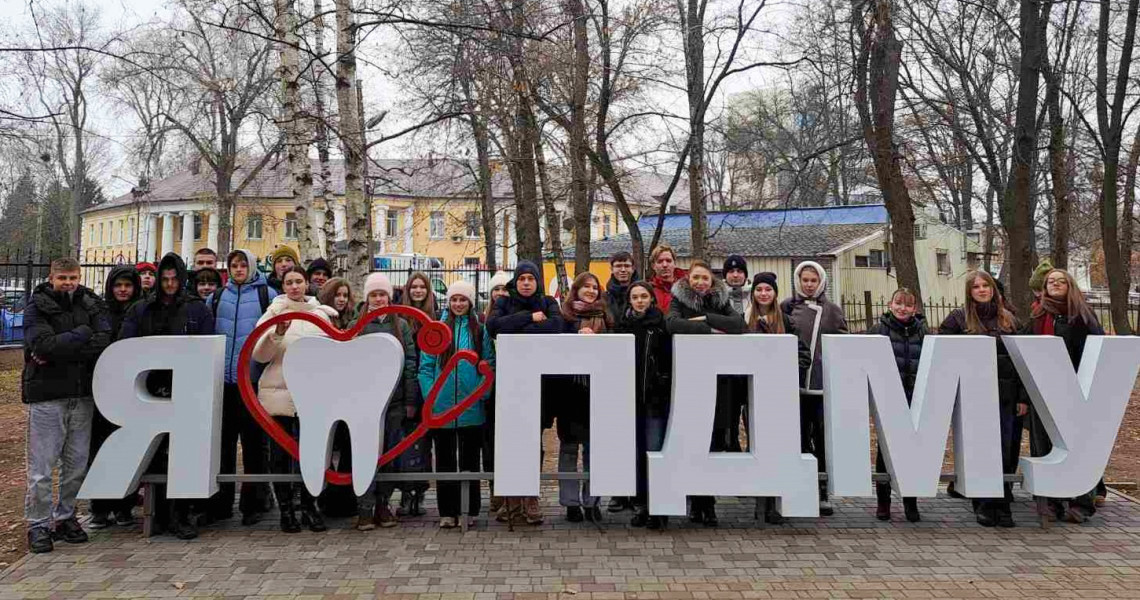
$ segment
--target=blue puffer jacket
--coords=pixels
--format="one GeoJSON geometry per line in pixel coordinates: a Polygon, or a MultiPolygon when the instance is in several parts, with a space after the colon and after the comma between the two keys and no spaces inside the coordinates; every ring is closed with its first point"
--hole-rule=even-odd
{"type": "MultiPolygon", "coordinates": [[[[249,262],[251,275],[248,281],[238,286],[231,278],[226,286],[217,292],[221,294],[220,299],[217,305],[215,331],[226,336],[226,366],[225,383],[232,384],[237,383],[237,373],[238,359],[244,343],[257,324],[263,312],[257,287],[266,287],[270,301],[278,295],[276,291],[268,287],[266,279],[256,268],[256,261],[250,252],[244,251],[249,262]]],[[[208,306],[213,306],[213,295],[205,301],[208,306]]]]}
{"type": "MultiPolygon", "coordinates": [[[[481,378],[475,366],[464,360],[451,374],[441,389],[433,409],[434,414],[443,413],[454,406],[478,387],[481,378]]],[[[452,333],[452,349],[457,350],[473,350],[493,368],[495,360],[492,340],[485,327],[480,324],[481,351],[477,351],[468,326],[469,314],[456,319],[452,333]]],[[[445,365],[440,356],[422,353],[418,376],[419,384],[425,399],[441,373],[445,365]]],[[[484,396],[461,414],[459,418],[443,427],[447,428],[480,426],[485,423],[484,396]]],[[[446,321],[448,317],[446,310],[439,320],[446,321]]]]}

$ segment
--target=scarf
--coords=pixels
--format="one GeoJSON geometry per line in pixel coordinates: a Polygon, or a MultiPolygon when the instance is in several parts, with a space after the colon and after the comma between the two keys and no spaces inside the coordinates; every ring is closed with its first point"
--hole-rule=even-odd
{"type": "Polygon", "coordinates": [[[596,333],[604,333],[613,327],[612,318],[606,311],[605,305],[600,297],[593,302],[588,302],[578,299],[571,299],[564,303],[561,309],[562,314],[566,321],[577,324],[576,329],[580,330],[588,327],[596,333]]]}
{"type": "Polygon", "coordinates": [[[1033,333],[1039,335],[1055,335],[1055,321],[1057,316],[1066,316],[1068,312],[1068,306],[1067,302],[1055,299],[1044,293],[1038,301],[1033,304],[1031,314],[1034,320],[1033,325],[1033,333]]]}

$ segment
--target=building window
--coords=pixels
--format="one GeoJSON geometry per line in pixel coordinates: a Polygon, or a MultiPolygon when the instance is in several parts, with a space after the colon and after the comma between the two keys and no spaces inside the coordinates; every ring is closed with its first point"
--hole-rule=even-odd
{"type": "Polygon", "coordinates": [[[951,265],[948,252],[944,250],[938,250],[936,253],[936,262],[938,275],[951,275],[952,273],[951,265]]]}
{"type": "Polygon", "coordinates": [[[91,224],[89,228],[88,246],[95,246],[95,225],[91,224]]]}
{"type": "Polygon", "coordinates": [[[284,235],[285,239],[294,240],[298,239],[298,223],[296,218],[296,214],[292,212],[285,213],[284,230],[284,235]]]}
{"type": "Polygon", "coordinates": [[[124,237],[125,221],[121,218],[118,222],[117,234],[114,238],[116,243],[120,243],[120,244],[124,241],[124,237]]]}
{"type": "Polygon", "coordinates": [[[477,257],[464,257],[464,266],[467,267],[476,268],[480,266],[480,259],[477,257]]]}
{"type": "Polygon", "coordinates": [[[128,241],[135,242],[135,220],[132,216],[132,218],[128,219],[128,229],[127,233],[128,237],[128,241]]]}
{"type": "Polygon", "coordinates": [[[465,215],[466,233],[466,237],[470,239],[476,239],[480,237],[480,216],[478,211],[467,211],[465,215]]]}
{"type": "Polygon", "coordinates": [[[441,211],[431,211],[429,219],[429,237],[432,239],[441,239],[445,236],[444,217],[444,213],[441,211]]]}
{"type": "Polygon", "coordinates": [[[194,240],[199,240],[203,239],[202,231],[203,227],[202,215],[196,212],[193,216],[193,236],[194,240]]]}
{"type": "Polygon", "coordinates": [[[603,233],[603,239],[608,239],[611,235],[611,220],[609,215],[602,215],[603,233]]]}
{"type": "Polygon", "coordinates": [[[247,217],[246,230],[246,238],[249,240],[261,240],[263,231],[263,220],[261,215],[250,215],[247,217]]]}
{"type": "Polygon", "coordinates": [[[923,240],[927,238],[926,226],[925,224],[915,223],[914,226],[914,240],[923,240]]]}
{"type": "Polygon", "coordinates": [[[98,240],[97,244],[101,246],[104,244],[105,234],[104,223],[99,223],[99,229],[98,240]]]}
{"type": "Polygon", "coordinates": [[[868,255],[855,255],[855,267],[874,268],[884,268],[886,264],[885,254],[883,250],[870,250],[868,255]]]}
{"type": "Polygon", "coordinates": [[[386,214],[385,235],[386,237],[393,238],[398,236],[398,221],[399,213],[394,211],[388,211],[386,214]]]}

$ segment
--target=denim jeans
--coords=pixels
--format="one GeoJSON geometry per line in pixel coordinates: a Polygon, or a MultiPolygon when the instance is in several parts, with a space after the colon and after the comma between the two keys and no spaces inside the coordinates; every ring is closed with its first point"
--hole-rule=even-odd
{"type": "Polygon", "coordinates": [[[25,515],[29,528],[50,527],[53,521],[60,522],[74,517],[77,495],[87,472],[94,402],[90,399],[68,399],[29,403],[26,438],[27,472],[27,490],[25,500],[25,515]],[[52,470],[58,463],[60,475],[58,504],[52,506],[52,470]]]}
{"type": "MultiPolygon", "coordinates": [[[[559,501],[562,506],[568,507],[572,506],[591,507],[599,505],[600,498],[590,495],[589,480],[559,480],[559,501]]],[[[558,472],[577,472],[579,452],[582,457],[583,471],[589,473],[589,454],[590,446],[588,442],[577,442],[559,441],[559,449],[558,472]]]]}
{"type": "Polygon", "coordinates": [[[645,453],[658,451],[662,449],[668,423],[668,416],[645,416],[643,420],[643,427],[641,443],[637,451],[637,495],[634,502],[636,506],[646,506],[648,493],[648,461],[645,453]]]}

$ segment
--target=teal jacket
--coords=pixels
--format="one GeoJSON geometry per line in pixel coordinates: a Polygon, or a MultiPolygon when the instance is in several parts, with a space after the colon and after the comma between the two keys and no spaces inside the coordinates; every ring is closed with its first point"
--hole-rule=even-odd
{"type": "MultiPolygon", "coordinates": [[[[441,389],[433,410],[435,414],[443,413],[455,405],[477,388],[481,379],[475,366],[464,360],[451,374],[441,389]]],[[[484,326],[480,325],[482,352],[476,350],[468,328],[468,320],[472,316],[466,315],[456,319],[452,334],[452,347],[456,350],[474,350],[494,368],[494,351],[491,338],[484,326]]],[[[425,353],[421,355],[418,377],[420,387],[425,400],[443,369],[444,365],[439,356],[425,353]]],[[[484,405],[486,394],[461,414],[459,418],[443,427],[447,428],[481,426],[486,421],[484,405]]],[[[446,321],[447,315],[446,310],[439,320],[446,321]]]]}

